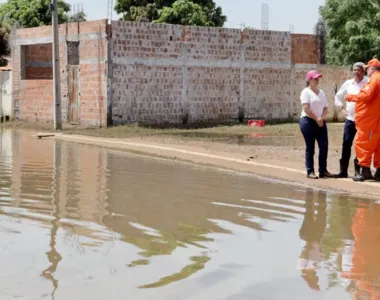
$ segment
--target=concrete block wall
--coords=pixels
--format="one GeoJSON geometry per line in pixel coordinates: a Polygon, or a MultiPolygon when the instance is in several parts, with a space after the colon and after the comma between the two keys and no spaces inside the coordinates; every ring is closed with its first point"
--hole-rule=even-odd
{"type": "MultiPolygon", "coordinates": [[[[107,20],[100,20],[80,23],[79,43],[80,75],[80,82],[79,86],[80,94],[80,124],[90,126],[103,127],[107,127],[107,85],[108,57],[107,24],[107,20]]],[[[72,23],[73,31],[75,30],[75,23],[72,23]]]]}
{"type": "Polygon", "coordinates": [[[110,80],[112,85],[111,100],[112,120],[114,124],[135,122],[142,121],[166,123],[176,123],[181,119],[182,111],[182,93],[183,87],[182,66],[178,63],[182,54],[182,27],[173,25],[152,24],[125,22],[112,22],[112,72],[110,80]]]}
{"type": "Polygon", "coordinates": [[[244,58],[243,70],[244,89],[243,98],[244,96],[245,118],[256,118],[270,120],[284,120],[289,118],[289,113],[291,85],[291,44],[290,33],[284,32],[265,31],[255,30],[244,30],[243,35],[242,47],[244,58]]]}
{"type": "Polygon", "coordinates": [[[136,122],[159,123],[167,123],[227,122],[244,117],[259,117],[268,119],[288,119],[291,93],[291,42],[290,33],[252,30],[241,31],[237,29],[216,28],[125,22],[112,22],[112,51],[111,56],[112,64],[111,89],[112,119],[115,124],[136,122]]]}
{"type": "Polygon", "coordinates": [[[182,44],[184,65],[183,68],[183,91],[184,97],[183,102],[184,120],[190,123],[209,121],[218,121],[223,122],[238,117],[238,113],[240,97],[240,74],[241,42],[242,36],[240,30],[221,28],[189,27],[183,27],[184,35],[182,44]]]}
{"type": "Polygon", "coordinates": [[[269,120],[295,120],[299,118],[301,107],[299,96],[301,91],[305,86],[305,74],[311,69],[319,69],[324,76],[320,86],[327,95],[330,107],[329,119],[336,119],[337,115],[334,106],[334,97],[336,89],[350,76],[349,68],[342,68],[318,65],[317,44],[315,35],[293,34],[285,32],[215,28],[124,22],[112,22],[113,33],[111,58],[113,71],[109,80],[113,124],[138,122],[157,123],[177,123],[226,122],[250,118],[257,118],[269,120]]]}
{"type": "Polygon", "coordinates": [[[22,85],[21,98],[23,99],[21,108],[22,114],[22,119],[31,122],[35,121],[44,123],[51,121],[52,115],[52,101],[53,97],[52,80],[43,80],[40,79],[36,80],[27,80],[23,81],[22,85]]]}
{"type": "MultiPolygon", "coordinates": [[[[297,120],[301,110],[299,95],[305,84],[305,73],[311,69],[319,69],[324,76],[321,84],[332,106],[335,91],[345,79],[350,77],[348,68],[340,68],[318,65],[316,40],[314,35],[292,35],[286,32],[199,27],[114,21],[108,26],[106,20],[60,25],[60,53],[62,116],[64,122],[69,122],[70,89],[69,65],[79,65],[79,124],[91,126],[106,126],[110,122],[114,124],[142,122],[149,123],[191,123],[208,122],[221,123],[253,118],[272,120],[297,120]],[[74,45],[79,41],[79,49],[74,45]],[[112,31],[112,39],[108,35],[112,31]]],[[[50,76],[51,61],[51,26],[46,27],[17,30],[12,50],[13,66],[13,95],[16,117],[31,121],[53,122],[53,83],[50,76]]],[[[329,115],[332,119],[337,118],[333,108],[329,115]]]]}
{"type": "MultiPolygon", "coordinates": [[[[63,122],[69,122],[69,100],[68,57],[69,55],[67,41],[79,41],[79,64],[80,68],[79,81],[81,89],[78,106],[80,119],[79,124],[94,126],[107,126],[107,86],[107,58],[108,54],[107,37],[107,20],[78,23],[73,23],[60,25],[59,30],[60,41],[59,46],[61,78],[60,85],[61,89],[62,117],[63,122]]],[[[52,66],[52,29],[50,25],[36,28],[20,29],[16,31],[16,38],[12,45],[13,73],[13,97],[15,114],[17,118],[32,121],[53,122],[53,93],[48,92],[49,88],[53,90],[53,82],[52,77],[48,76],[50,66],[52,66]],[[37,90],[44,91],[41,102],[33,96],[37,90]],[[31,109],[37,101],[42,107],[31,109]]]]}
{"type": "Polygon", "coordinates": [[[318,59],[317,40],[315,35],[305,34],[291,34],[292,57],[292,62],[296,64],[318,64],[318,59]]]}

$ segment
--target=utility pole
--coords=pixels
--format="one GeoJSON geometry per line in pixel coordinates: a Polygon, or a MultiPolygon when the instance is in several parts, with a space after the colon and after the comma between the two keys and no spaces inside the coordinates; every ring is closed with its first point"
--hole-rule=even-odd
{"type": "Polygon", "coordinates": [[[57,0],[52,0],[51,4],[52,18],[53,40],[52,47],[53,45],[53,78],[54,110],[54,130],[61,130],[62,128],[61,98],[60,75],[60,71],[59,48],[59,34],[58,19],[57,4],[57,0]]]}

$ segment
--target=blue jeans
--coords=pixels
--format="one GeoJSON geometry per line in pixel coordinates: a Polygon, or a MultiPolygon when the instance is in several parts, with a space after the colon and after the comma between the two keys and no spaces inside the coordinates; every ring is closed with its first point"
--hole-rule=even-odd
{"type": "Polygon", "coordinates": [[[351,150],[355,136],[357,131],[356,129],[355,122],[353,121],[347,120],[345,121],[343,139],[342,151],[342,155],[341,159],[343,163],[347,164],[347,166],[348,166],[351,155],[351,150]]]}
{"type": "Polygon", "coordinates": [[[305,142],[306,146],[305,157],[305,162],[307,173],[308,174],[314,173],[314,161],[315,145],[315,141],[317,141],[319,149],[319,174],[327,172],[328,141],[328,134],[326,122],[324,122],[324,127],[319,127],[316,121],[308,117],[302,117],[299,122],[301,131],[303,135],[305,142]]]}

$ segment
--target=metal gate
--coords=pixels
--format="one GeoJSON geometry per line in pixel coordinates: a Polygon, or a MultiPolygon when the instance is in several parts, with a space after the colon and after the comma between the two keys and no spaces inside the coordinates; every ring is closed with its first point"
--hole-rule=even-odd
{"type": "Polygon", "coordinates": [[[80,107],[79,80],[79,74],[80,70],[78,65],[70,65],[69,68],[69,123],[72,124],[79,124],[79,111],[80,107]]]}

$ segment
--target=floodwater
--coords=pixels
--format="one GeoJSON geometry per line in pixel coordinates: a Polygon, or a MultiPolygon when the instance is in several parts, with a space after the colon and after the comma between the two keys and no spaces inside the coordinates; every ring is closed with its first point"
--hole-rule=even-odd
{"type": "Polygon", "coordinates": [[[0,136],[0,299],[162,299],[166,300],[183,299],[263,299],[267,300],[298,299],[380,299],[380,205],[367,200],[261,180],[256,177],[225,172],[167,161],[138,157],[95,147],[47,139],[38,140],[29,133],[2,129],[0,136]]]}

